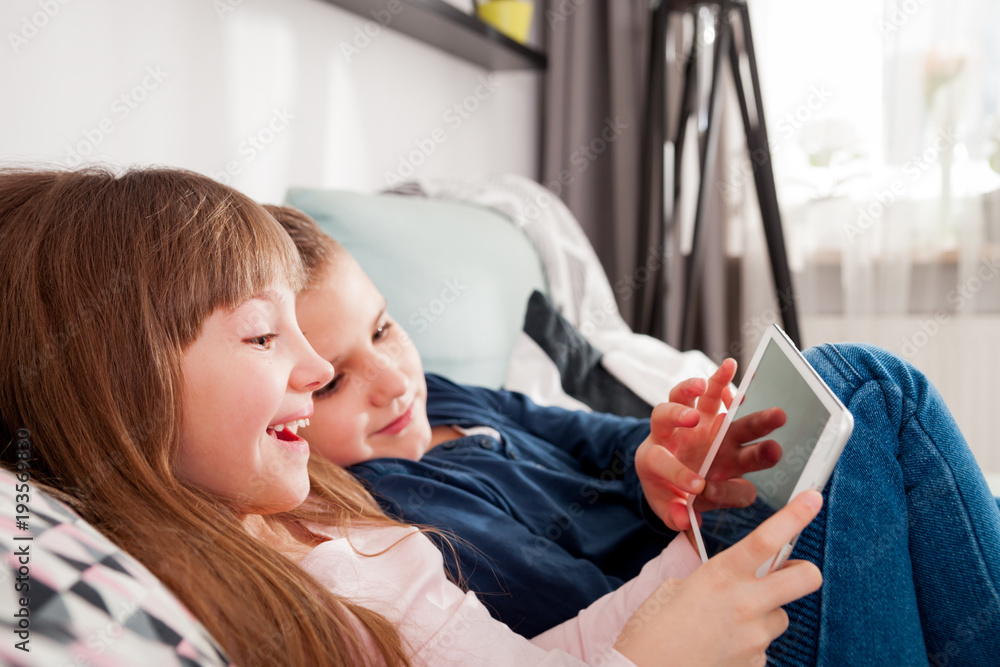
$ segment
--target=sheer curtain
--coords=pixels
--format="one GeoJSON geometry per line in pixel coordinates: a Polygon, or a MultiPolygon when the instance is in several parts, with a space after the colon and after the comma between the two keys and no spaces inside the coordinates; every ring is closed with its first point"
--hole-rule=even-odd
{"type": "MultiPolygon", "coordinates": [[[[800,0],[751,0],[750,5],[779,194],[806,345],[831,340],[858,340],[876,343],[904,356],[923,369],[942,390],[985,470],[1000,474],[1000,447],[995,446],[997,381],[1000,375],[1000,33],[1000,4],[993,0],[848,0],[835,3],[805,3],[800,0]]],[[[773,292],[761,288],[761,243],[754,232],[752,201],[746,187],[728,189],[739,192],[730,217],[743,261],[743,345],[749,348],[774,315],[773,292]]],[[[723,184],[741,184],[738,169],[723,184]]]]}

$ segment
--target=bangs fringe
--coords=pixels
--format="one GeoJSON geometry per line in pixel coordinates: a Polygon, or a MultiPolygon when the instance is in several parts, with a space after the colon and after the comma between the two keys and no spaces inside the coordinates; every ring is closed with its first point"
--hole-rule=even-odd
{"type": "Polygon", "coordinates": [[[166,323],[177,346],[183,349],[196,338],[206,317],[218,308],[234,309],[277,283],[285,282],[295,294],[305,285],[305,272],[293,242],[269,214],[253,200],[221,184],[196,174],[172,170],[163,172],[145,170],[120,176],[120,187],[128,189],[130,178],[143,178],[149,207],[141,214],[153,219],[135,222],[152,230],[146,255],[152,264],[150,291],[154,310],[167,309],[166,323]],[[162,187],[149,188],[149,179],[156,180],[163,176],[162,187]],[[165,229],[172,229],[171,233],[161,233],[165,229]]]}
{"type": "Polygon", "coordinates": [[[203,200],[192,213],[192,217],[202,217],[213,222],[212,227],[205,229],[206,243],[201,253],[206,263],[200,270],[195,266],[195,273],[200,274],[202,305],[210,311],[220,307],[234,309],[278,282],[285,282],[297,294],[305,284],[305,273],[300,256],[290,238],[267,213],[248,200],[230,195],[221,201],[210,203],[203,200]]]}

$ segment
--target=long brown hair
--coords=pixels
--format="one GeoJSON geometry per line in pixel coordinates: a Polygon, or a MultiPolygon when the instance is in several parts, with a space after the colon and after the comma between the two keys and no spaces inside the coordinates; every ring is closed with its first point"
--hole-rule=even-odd
{"type": "MultiPolygon", "coordinates": [[[[409,664],[398,631],[385,618],[328,592],[294,562],[249,535],[224,501],[180,481],[172,470],[179,442],[182,353],[199,333],[204,319],[218,307],[235,307],[283,275],[300,286],[303,272],[295,247],[273,218],[246,196],[198,174],[170,169],[140,169],[118,174],[100,168],[75,171],[0,170],[0,438],[3,466],[14,468],[16,454],[11,444],[18,429],[28,429],[32,443],[31,476],[71,504],[82,516],[159,577],[241,665],[409,664]]],[[[336,526],[392,523],[351,476],[330,463],[310,462],[314,501],[282,519],[319,521],[336,526]]]]}

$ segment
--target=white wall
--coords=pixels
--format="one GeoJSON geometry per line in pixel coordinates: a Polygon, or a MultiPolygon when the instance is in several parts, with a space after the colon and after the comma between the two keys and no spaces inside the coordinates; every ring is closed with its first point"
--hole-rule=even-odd
{"type": "Polygon", "coordinates": [[[216,176],[261,201],[280,201],[289,184],[375,190],[413,154],[418,175],[511,172],[537,178],[540,75],[532,72],[491,73],[389,29],[379,29],[366,45],[358,36],[370,21],[319,0],[5,0],[0,8],[0,80],[5,84],[0,139],[0,163],[76,163],[74,154],[89,153],[84,159],[120,164],[151,163],[183,167],[216,176]],[[449,109],[462,102],[474,110],[461,116],[449,109]],[[413,153],[421,143],[430,157],[413,153]],[[345,55],[345,44],[361,50],[345,55]]]}

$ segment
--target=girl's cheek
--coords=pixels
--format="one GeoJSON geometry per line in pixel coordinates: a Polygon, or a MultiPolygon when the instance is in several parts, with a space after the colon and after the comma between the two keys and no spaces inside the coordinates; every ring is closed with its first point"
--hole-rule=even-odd
{"type": "Polygon", "coordinates": [[[352,422],[356,421],[349,412],[339,409],[334,409],[330,406],[325,406],[321,411],[318,407],[316,411],[316,416],[321,417],[323,428],[329,432],[331,436],[338,437],[338,434],[345,431],[352,426],[352,422]]]}

